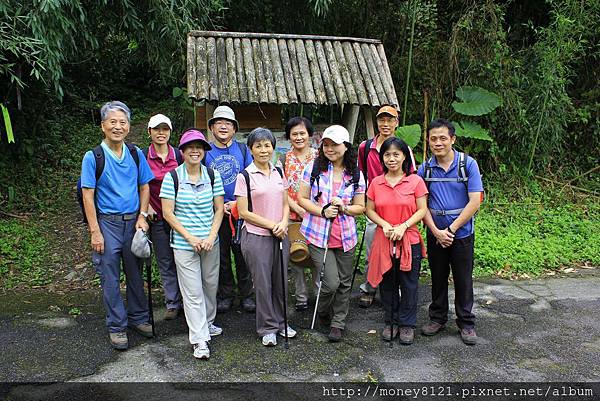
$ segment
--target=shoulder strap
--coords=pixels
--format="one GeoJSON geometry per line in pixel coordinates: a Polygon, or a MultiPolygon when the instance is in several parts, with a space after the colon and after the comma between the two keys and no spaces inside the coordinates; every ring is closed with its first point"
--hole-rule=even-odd
{"type": "Polygon", "coordinates": [[[101,145],[98,145],[92,149],[92,151],[94,155],[96,165],[95,172],[96,181],[98,181],[99,180],[104,168],[105,162],[105,156],[104,151],[101,145]]]}
{"type": "Polygon", "coordinates": [[[169,172],[173,180],[175,196],[175,200],[177,197],[179,184],[178,179],[178,175],[175,168],[169,172]]]}
{"type": "Polygon", "coordinates": [[[317,202],[322,194],[322,193],[319,189],[319,183],[320,175],[319,164],[317,163],[318,159],[313,160],[313,167],[311,173],[310,182],[310,186],[311,190],[316,180],[317,186],[317,193],[314,198],[314,201],[317,202]]]}
{"type": "Polygon", "coordinates": [[[215,187],[214,186],[215,177],[214,170],[211,168],[207,166],[205,166],[207,170],[210,180],[211,184],[211,188],[215,187]]]}
{"type": "Polygon", "coordinates": [[[247,191],[248,205],[248,211],[251,212],[253,211],[252,205],[252,201],[250,185],[250,179],[248,171],[244,169],[244,170],[241,171],[241,173],[244,177],[246,184],[247,191]]]}
{"type": "Polygon", "coordinates": [[[148,159],[149,149],[150,148],[145,148],[143,149],[142,150],[143,154],[146,159],[148,159]]]}
{"type": "Polygon", "coordinates": [[[355,172],[354,170],[352,181],[354,188],[353,187],[354,192],[356,192],[358,188],[360,180],[360,171],[359,169],[355,169],[355,172]]]}
{"type": "Polygon", "coordinates": [[[135,144],[130,143],[126,143],[126,145],[138,168],[140,163],[139,156],[137,152],[137,148],[135,144]]]}
{"type": "Polygon", "coordinates": [[[287,153],[282,153],[284,154],[280,154],[278,159],[281,164],[284,171],[285,171],[285,166],[287,155],[287,153]]]}
{"type": "Polygon", "coordinates": [[[237,144],[239,149],[243,156],[243,168],[247,167],[246,166],[246,159],[247,149],[248,149],[246,144],[234,140],[237,144]]]}
{"type": "Polygon", "coordinates": [[[283,179],[284,175],[282,170],[281,168],[276,166],[276,170],[277,170],[281,178],[283,179]]]}
{"type": "MultiPolygon", "coordinates": [[[[180,150],[176,148],[173,148],[175,153],[175,157],[178,164],[179,165],[183,164],[183,158],[182,154],[180,150]]],[[[205,158],[204,159],[205,161],[205,158]]]]}
{"type": "Polygon", "coordinates": [[[427,189],[429,190],[431,175],[432,175],[432,171],[431,164],[432,158],[430,158],[426,160],[424,168],[424,176],[423,178],[426,184],[427,189]]]}

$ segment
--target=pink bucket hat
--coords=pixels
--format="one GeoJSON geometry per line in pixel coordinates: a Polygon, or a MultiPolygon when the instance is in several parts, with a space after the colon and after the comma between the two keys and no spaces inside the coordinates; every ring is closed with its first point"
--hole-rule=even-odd
{"type": "Polygon", "coordinates": [[[211,145],[207,142],[203,133],[199,130],[192,128],[194,129],[189,129],[184,132],[180,139],[179,145],[179,149],[182,150],[188,144],[195,141],[200,141],[203,145],[205,150],[208,151],[212,149],[211,145]]]}

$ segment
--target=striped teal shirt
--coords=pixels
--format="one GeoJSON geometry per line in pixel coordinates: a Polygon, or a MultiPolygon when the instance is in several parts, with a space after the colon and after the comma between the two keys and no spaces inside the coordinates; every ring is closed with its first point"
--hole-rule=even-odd
{"type": "MultiPolygon", "coordinates": [[[[224,196],[224,190],[222,180],[218,171],[214,169],[214,187],[211,188],[210,178],[205,166],[201,166],[201,177],[198,182],[194,183],[189,180],[185,163],[175,169],[178,176],[179,184],[177,199],[175,199],[174,183],[171,174],[166,174],[164,177],[159,197],[172,200],[175,200],[174,214],[183,226],[193,235],[199,238],[207,238],[211,229],[214,217],[214,205],[213,198],[217,196],[224,196]]],[[[171,241],[171,247],[176,249],[189,250],[193,251],[193,247],[175,230],[172,230],[171,241]]]]}

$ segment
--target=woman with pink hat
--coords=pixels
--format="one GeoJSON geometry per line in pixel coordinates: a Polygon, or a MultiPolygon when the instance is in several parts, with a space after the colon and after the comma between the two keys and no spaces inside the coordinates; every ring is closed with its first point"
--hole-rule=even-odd
{"type": "Polygon", "coordinates": [[[222,329],[213,324],[216,313],[216,297],[219,273],[219,256],[218,231],[224,214],[224,192],[222,180],[219,173],[201,164],[207,150],[211,149],[203,134],[196,128],[185,130],[180,140],[179,148],[183,154],[184,163],[168,174],[164,178],[160,194],[164,218],[172,228],[171,245],[173,249],[186,320],[189,328],[189,341],[194,347],[194,358],[207,359],[210,355],[208,343],[211,337],[222,333],[222,329]]]}

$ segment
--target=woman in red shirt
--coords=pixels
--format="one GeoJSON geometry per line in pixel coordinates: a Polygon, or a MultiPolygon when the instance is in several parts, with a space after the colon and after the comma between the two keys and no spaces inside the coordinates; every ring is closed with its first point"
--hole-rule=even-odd
{"type": "Polygon", "coordinates": [[[380,149],[380,159],[384,169],[384,174],[373,179],[367,191],[367,215],[377,226],[369,258],[368,282],[375,288],[379,286],[383,305],[385,326],[382,332],[382,338],[387,341],[393,340],[400,332],[400,342],[404,344],[412,344],[416,325],[418,284],[421,260],[425,253],[422,238],[416,225],[426,214],[428,190],[422,178],[415,173],[411,153],[405,142],[395,137],[386,139],[380,149]],[[394,242],[396,246],[396,257],[400,259],[399,270],[392,271],[392,252],[394,242]],[[401,290],[401,295],[398,301],[398,286],[401,290]]]}

